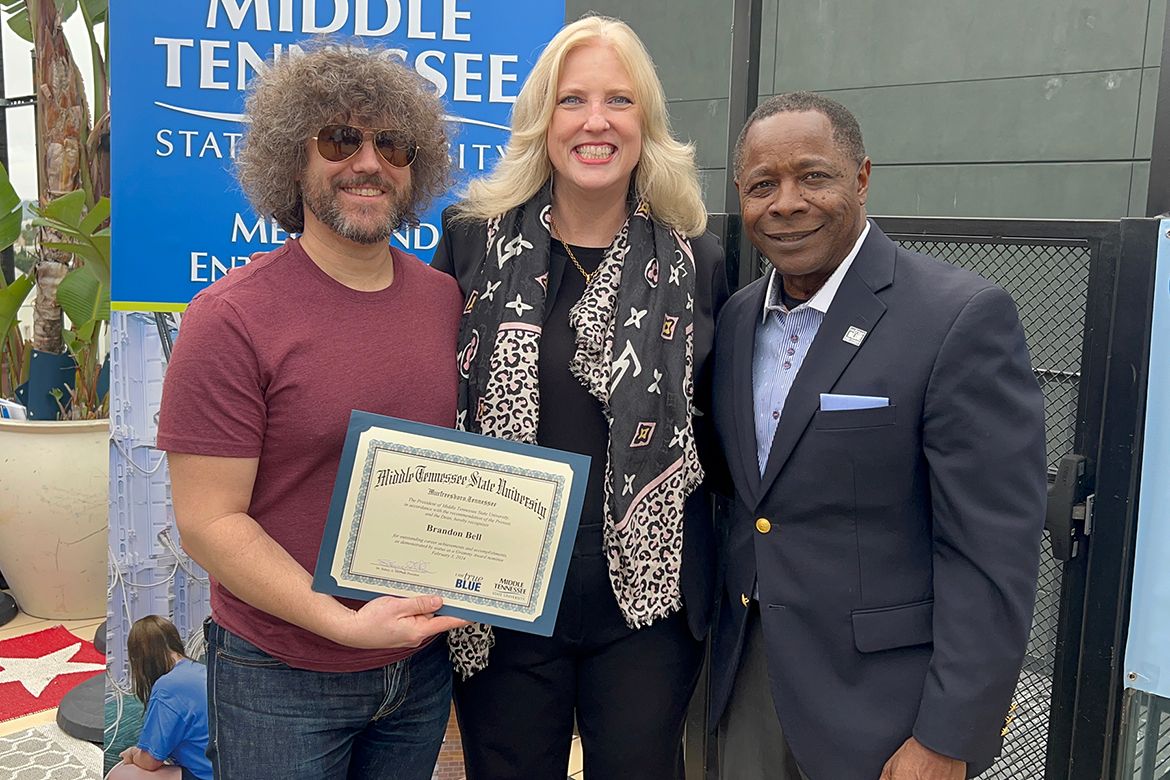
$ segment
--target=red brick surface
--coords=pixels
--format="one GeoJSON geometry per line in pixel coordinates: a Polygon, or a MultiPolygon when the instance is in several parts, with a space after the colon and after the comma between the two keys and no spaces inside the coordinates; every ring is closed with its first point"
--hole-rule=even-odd
{"type": "Polygon", "coordinates": [[[453,708],[452,709],[443,745],[441,749],[433,776],[433,780],[465,780],[461,742],[461,738],[453,708]]]}

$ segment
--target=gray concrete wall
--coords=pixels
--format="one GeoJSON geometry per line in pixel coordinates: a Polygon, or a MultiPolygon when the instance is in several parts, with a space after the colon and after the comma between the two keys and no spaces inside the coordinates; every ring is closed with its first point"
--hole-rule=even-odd
{"type": "MultiPolygon", "coordinates": [[[[1094,6],[1062,0],[988,0],[979,4],[955,0],[890,0],[865,4],[850,0],[763,0],[760,89],[762,96],[804,88],[829,94],[851,108],[859,117],[875,167],[870,211],[880,214],[1055,218],[1111,218],[1144,214],[1166,0],[1106,0],[1094,6]]],[[[726,160],[732,0],[595,0],[566,2],[567,20],[592,10],[625,18],[643,38],[654,57],[668,95],[675,131],[697,143],[709,208],[722,211],[726,160]]]]}

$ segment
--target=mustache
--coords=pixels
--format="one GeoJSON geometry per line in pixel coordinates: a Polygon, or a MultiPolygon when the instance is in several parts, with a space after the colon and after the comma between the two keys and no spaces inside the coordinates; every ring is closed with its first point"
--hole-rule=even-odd
{"type": "Polygon", "coordinates": [[[363,176],[355,177],[347,179],[335,181],[333,185],[334,191],[349,187],[375,186],[389,192],[397,192],[398,188],[391,181],[376,174],[370,174],[363,176]]]}

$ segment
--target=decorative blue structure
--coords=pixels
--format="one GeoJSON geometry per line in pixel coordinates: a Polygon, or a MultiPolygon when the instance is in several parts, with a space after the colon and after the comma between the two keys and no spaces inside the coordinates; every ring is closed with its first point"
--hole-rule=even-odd
{"type": "Polygon", "coordinates": [[[126,638],[133,621],[153,613],[171,618],[190,648],[202,646],[201,624],[210,611],[207,573],[182,552],[173,513],[165,454],[154,448],[166,358],[161,336],[152,314],[113,312],[111,319],[111,404],[108,659],[109,675],[120,688],[128,685],[126,638]]]}

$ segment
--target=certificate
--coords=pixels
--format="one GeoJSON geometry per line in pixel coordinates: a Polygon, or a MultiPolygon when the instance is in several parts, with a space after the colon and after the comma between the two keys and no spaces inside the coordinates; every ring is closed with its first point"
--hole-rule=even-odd
{"type": "Polygon", "coordinates": [[[315,591],[366,600],[382,595],[412,596],[431,593],[444,599],[440,613],[545,636],[552,635],[580,515],[589,469],[590,457],[357,411],[351,417],[313,582],[315,591]]]}

